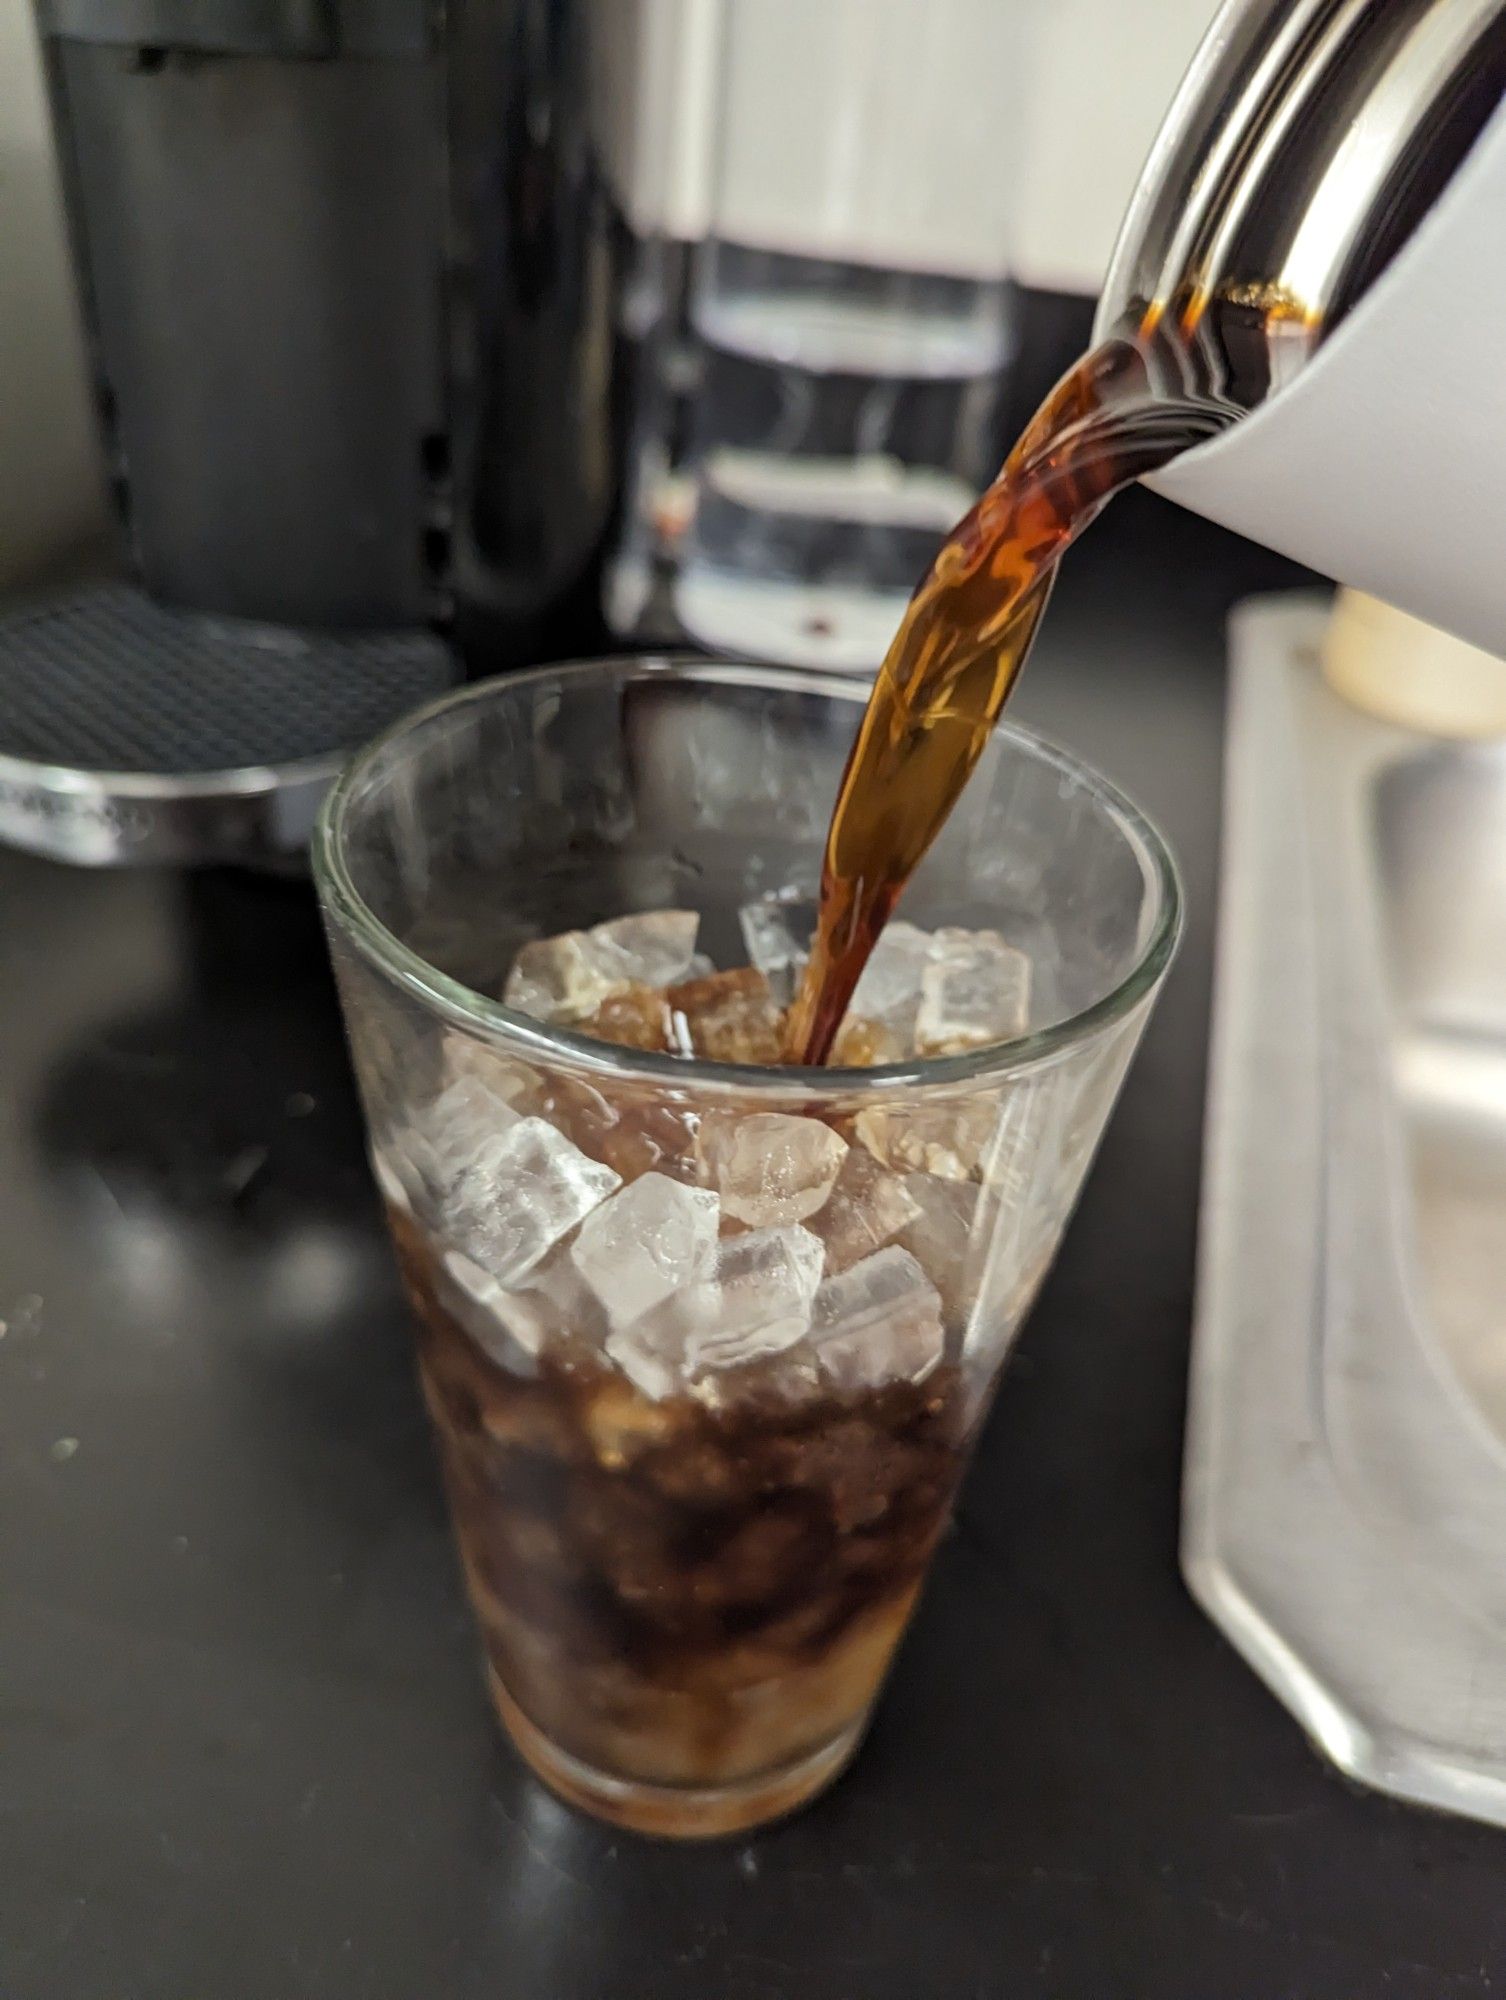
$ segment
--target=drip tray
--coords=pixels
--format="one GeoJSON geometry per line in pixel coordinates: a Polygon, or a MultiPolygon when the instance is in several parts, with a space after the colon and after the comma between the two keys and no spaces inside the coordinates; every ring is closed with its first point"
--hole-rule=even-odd
{"type": "Polygon", "coordinates": [[[1329,1756],[1351,1776],[1401,1796],[1506,1825],[1506,1057],[1506,743],[1445,743],[1363,716],[1330,691],[1317,668],[1327,604],[1267,598],[1236,614],[1219,949],[1184,1506],[1183,1563],[1193,1593],[1329,1756]]]}
{"type": "Polygon", "coordinates": [[[408,709],[442,692],[459,677],[456,663],[441,641],[424,632],[310,632],[166,609],[128,585],[104,582],[0,616],[0,843],[81,864],[241,862],[278,865],[302,853],[325,790],[349,753],[408,709]]]}

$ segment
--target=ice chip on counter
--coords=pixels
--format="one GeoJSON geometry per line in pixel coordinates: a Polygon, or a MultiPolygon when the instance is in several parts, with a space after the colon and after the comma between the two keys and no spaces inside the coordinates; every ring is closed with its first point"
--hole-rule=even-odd
{"type": "Polygon", "coordinates": [[[543,1118],[518,1119],[486,1143],[448,1187],[439,1218],[442,1233],[487,1274],[505,1286],[519,1286],[555,1245],[622,1183],[617,1172],[588,1157],[543,1118]]]}
{"type": "Polygon", "coordinates": [[[848,1150],[847,1142],[822,1120],[777,1113],[716,1113],[704,1118],[696,1144],[707,1176],[718,1189],[727,1214],[757,1229],[800,1223],[821,1208],[829,1196],[848,1150]]]}
{"type": "Polygon", "coordinates": [[[782,1017],[763,974],[750,966],[679,983],[669,988],[665,996],[670,1012],[672,1044],[679,1052],[728,1063],[771,1064],[780,1061],[782,1017]]]}
{"type": "Polygon", "coordinates": [[[585,1219],[568,1253],[581,1277],[605,1307],[613,1331],[626,1326],[674,1294],[706,1277],[716,1257],[720,1207],[715,1192],[690,1187],[651,1171],[609,1197],[585,1219]]]}
{"type": "Polygon", "coordinates": [[[833,1276],[887,1244],[922,1214],[919,1205],[910,1193],[905,1179],[884,1167],[863,1147],[849,1148],[827,1202],[809,1220],[808,1226],[826,1245],[826,1272],[833,1276]]]}
{"type": "Polygon", "coordinates": [[[891,1245],[823,1283],[813,1302],[811,1338],[820,1372],[840,1391],[849,1393],[879,1386],[891,1380],[920,1381],[940,1362],[944,1347],[940,1295],[913,1254],[891,1245]]]}
{"type": "Polygon", "coordinates": [[[932,939],[932,956],[921,972],[919,1005],[915,1021],[915,1051],[926,1056],[959,1053],[1003,1041],[1023,1033],[1028,1025],[1031,971],[1029,958],[994,932],[942,929],[932,939]]]}

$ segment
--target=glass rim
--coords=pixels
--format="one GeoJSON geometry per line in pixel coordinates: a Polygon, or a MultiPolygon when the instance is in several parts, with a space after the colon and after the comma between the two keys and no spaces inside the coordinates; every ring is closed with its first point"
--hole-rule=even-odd
{"type": "Polygon", "coordinates": [[[534,684],[595,678],[676,679],[820,696],[861,707],[869,682],[854,677],[658,650],[544,664],[467,683],[411,710],[355,752],[327,793],[317,818],[311,849],[314,876],[324,909],[364,958],[426,1007],[465,1031],[529,1059],[640,1083],[785,1098],[856,1097],[894,1093],[937,1095],[1040,1067],[1114,1026],[1154,991],[1176,951],[1184,913],[1177,864],[1154,823],[1119,789],[1089,765],[1033,731],[1002,719],[994,730],[1080,785],[1139,838],[1151,862],[1159,907],[1144,946],[1121,979],[1089,1005],[1044,1027],[976,1050],[865,1067],[736,1064],[625,1047],[523,1014],[447,975],[396,936],[359,895],[346,860],[345,817],[377,764],[406,738],[446,714],[534,684]]]}

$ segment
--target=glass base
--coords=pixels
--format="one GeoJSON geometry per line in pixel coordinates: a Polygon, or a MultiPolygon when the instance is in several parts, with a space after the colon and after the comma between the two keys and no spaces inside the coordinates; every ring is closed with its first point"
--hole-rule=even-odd
{"type": "Polygon", "coordinates": [[[620,1778],[586,1765],[558,1747],[523,1713],[492,1670],[487,1671],[493,1699],[512,1742],[534,1773],[564,1800],[608,1822],[642,1834],[679,1839],[710,1839],[742,1833],[798,1810],[833,1782],[854,1755],[869,1719],[865,1715],[813,1753],[755,1779],[707,1787],[663,1785],[620,1778]]]}

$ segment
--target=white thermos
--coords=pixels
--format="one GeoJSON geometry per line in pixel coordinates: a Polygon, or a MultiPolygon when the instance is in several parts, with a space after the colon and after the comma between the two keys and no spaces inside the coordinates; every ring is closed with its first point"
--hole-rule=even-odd
{"type": "Polygon", "coordinates": [[[1242,413],[1216,440],[1188,451],[1149,482],[1184,505],[1496,653],[1506,655],[1506,133],[1506,0],[1226,0],[1173,104],[1125,220],[1099,307],[1099,334],[1153,303],[1205,296],[1202,339],[1224,349],[1225,375],[1242,413]],[[1250,306],[1276,307],[1263,321],[1250,306]]]}

